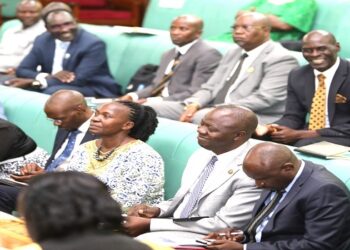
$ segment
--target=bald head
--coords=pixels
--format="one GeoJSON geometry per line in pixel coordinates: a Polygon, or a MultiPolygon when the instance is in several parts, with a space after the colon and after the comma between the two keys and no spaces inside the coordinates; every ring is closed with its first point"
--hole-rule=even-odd
{"type": "Polygon", "coordinates": [[[27,28],[32,26],[37,23],[40,19],[41,9],[42,11],[42,5],[40,1],[28,0],[23,0],[17,5],[16,10],[16,15],[18,19],[22,22],[24,28],[27,28]]]}
{"type": "Polygon", "coordinates": [[[47,101],[45,107],[53,107],[61,109],[68,109],[79,104],[86,106],[86,104],[84,96],[79,92],[71,90],[60,90],[51,95],[51,96],[47,101]]]}
{"type": "Polygon", "coordinates": [[[220,122],[222,122],[228,126],[230,126],[240,130],[245,131],[246,138],[249,139],[254,132],[258,124],[258,120],[256,115],[254,112],[247,108],[234,105],[221,105],[216,108],[213,112],[221,112],[220,116],[221,116],[220,122]]]}
{"type": "Polygon", "coordinates": [[[339,44],[336,40],[333,34],[329,32],[321,30],[315,30],[308,33],[303,37],[302,44],[302,53],[305,58],[309,63],[311,67],[321,72],[325,71],[334,65],[337,59],[340,48],[339,44]]]}
{"type": "Polygon", "coordinates": [[[257,47],[270,39],[270,34],[271,26],[268,18],[264,14],[256,12],[244,12],[244,13],[236,17],[235,22],[233,26],[233,38],[236,43],[242,48],[247,51],[249,51],[257,47]]]}
{"type": "Polygon", "coordinates": [[[266,188],[279,190],[285,188],[293,179],[297,173],[300,167],[300,162],[297,158],[292,152],[289,148],[283,145],[269,142],[258,144],[251,149],[246,156],[243,163],[243,168],[245,173],[250,177],[256,180],[256,185],[261,188],[266,188]]]}
{"type": "Polygon", "coordinates": [[[257,125],[257,118],[255,114],[248,109],[232,105],[223,105],[214,109],[205,116],[198,128],[198,143],[203,147],[217,154],[221,154],[232,150],[238,147],[247,141],[251,136],[257,125]]]}
{"type": "Polygon", "coordinates": [[[198,17],[193,15],[188,15],[188,14],[186,15],[182,15],[177,17],[172,21],[181,20],[182,20],[187,23],[194,27],[198,30],[202,31],[204,24],[202,19],[198,17]]]}
{"type": "Polygon", "coordinates": [[[44,110],[48,118],[52,119],[55,125],[68,130],[73,130],[78,128],[86,121],[92,116],[92,111],[87,105],[83,95],[77,91],[69,90],[59,90],[53,94],[47,101],[45,105],[44,110]]]}
{"type": "Polygon", "coordinates": [[[173,21],[172,21],[170,29],[170,34],[172,41],[175,45],[182,46],[183,46],[197,39],[201,36],[203,27],[203,23],[202,19],[192,15],[184,15],[176,17],[173,21]]]}

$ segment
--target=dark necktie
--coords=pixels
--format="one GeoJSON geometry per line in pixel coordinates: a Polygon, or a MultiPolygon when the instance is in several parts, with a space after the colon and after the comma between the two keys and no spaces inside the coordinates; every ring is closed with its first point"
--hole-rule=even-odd
{"type": "Polygon", "coordinates": [[[171,71],[164,75],[159,84],[152,90],[151,95],[152,97],[157,96],[159,96],[165,87],[166,85],[174,74],[174,69],[178,66],[180,62],[179,57],[180,59],[181,54],[182,53],[178,52],[177,53],[173,60],[173,64],[170,70],[171,71]]]}
{"type": "Polygon", "coordinates": [[[313,98],[311,107],[310,111],[309,126],[309,130],[315,130],[320,129],[325,127],[326,119],[326,94],[325,79],[326,77],[322,74],[317,75],[317,76],[319,84],[317,90],[316,90],[313,98]]]}
{"type": "Polygon", "coordinates": [[[225,98],[228,93],[229,88],[232,86],[237,79],[241,70],[243,63],[246,57],[248,57],[249,56],[245,53],[243,54],[242,54],[238,63],[238,65],[236,69],[231,77],[225,81],[224,86],[219,91],[216,96],[214,100],[214,104],[221,104],[225,102],[225,98]]]}
{"type": "Polygon", "coordinates": [[[74,130],[76,131],[71,131],[68,136],[68,141],[66,146],[62,153],[54,160],[50,163],[46,169],[46,171],[50,172],[53,171],[70,156],[74,148],[77,135],[81,132],[78,130],[74,130]]]}
{"type": "Polygon", "coordinates": [[[209,162],[204,169],[190,196],[183,210],[180,215],[181,218],[188,218],[190,215],[193,209],[197,203],[200,196],[201,196],[202,190],[210,174],[214,168],[214,166],[217,160],[218,160],[216,156],[213,156],[209,162]]]}
{"type": "Polygon", "coordinates": [[[254,243],[255,239],[256,230],[258,227],[263,221],[274,209],[278,204],[281,198],[282,198],[285,191],[283,190],[279,190],[281,191],[277,191],[275,195],[271,201],[264,207],[263,207],[257,215],[253,218],[252,218],[247,227],[247,231],[250,237],[250,241],[254,243]]]}

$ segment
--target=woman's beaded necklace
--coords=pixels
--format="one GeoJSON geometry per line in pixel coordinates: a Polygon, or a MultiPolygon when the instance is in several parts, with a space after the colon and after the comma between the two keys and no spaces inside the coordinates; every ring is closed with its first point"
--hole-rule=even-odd
{"type": "Polygon", "coordinates": [[[99,146],[96,151],[95,151],[93,155],[94,159],[101,162],[107,159],[112,155],[116,148],[116,147],[109,151],[104,153],[104,152],[101,151],[101,146],[99,146]]]}

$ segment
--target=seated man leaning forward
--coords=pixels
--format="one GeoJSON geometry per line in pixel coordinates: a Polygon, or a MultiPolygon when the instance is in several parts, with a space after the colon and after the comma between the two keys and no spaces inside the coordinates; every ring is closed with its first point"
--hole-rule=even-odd
{"type": "MultiPolygon", "coordinates": [[[[93,111],[88,107],[82,94],[76,91],[70,90],[60,90],[51,95],[45,104],[44,110],[48,119],[52,120],[54,125],[58,127],[58,130],[56,135],[52,152],[50,158],[42,165],[35,164],[34,162],[21,167],[19,175],[10,175],[15,180],[21,182],[26,182],[34,176],[44,173],[45,171],[54,170],[58,165],[69,161],[74,153],[78,149],[78,145],[97,138],[97,136],[92,134],[88,131],[90,120],[93,115],[93,111]],[[79,130],[78,134],[74,133],[79,130]]],[[[10,213],[16,208],[16,199],[21,188],[22,187],[16,186],[0,185],[0,211],[10,213]]],[[[2,147],[4,146],[4,142],[2,140],[2,147]]],[[[1,140],[5,139],[2,135],[1,140]]],[[[20,137],[16,139],[19,141],[20,137]]],[[[17,149],[18,154],[19,149],[17,149]]]]}
{"type": "Polygon", "coordinates": [[[273,141],[297,146],[301,146],[322,141],[327,141],[348,146],[350,145],[350,62],[340,58],[336,55],[341,48],[332,33],[320,30],[316,30],[311,32],[304,36],[302,44],[302,51],[303,55],[309,64],[296,69],[290,73],[288,83],[286,111],[281,119],[271,124],[264,126],[259,126],[257,130],[257,135],[262,136],[267,134],[273,141]]]}
{"type": "Polygon", "coordinates": [[[281,45],[270,40],[270,25],[266,16],[260,13],[254,12],[248,12],[238,17],[233,26],[233,38],[236,43],[231,50],[226,53],[214,73],[208,81],[202,85],[200,89],[190,97],[181,102],[164,101],[158,104],[148,104],[156,110],[159,116],[182,121],[199,123],[202,117],[213,108],[209,106],[223,104],[233,104],[243,106],[250,109],[256,113],[260,123],[272,122],[280,118],[284,112],[286,95],[286,90],[288,74],[297,64],[296,59],[285,49],[281,45]]]}
{"type": "Polygon", "coordinates": [[[149,86],[136,92],[129,93],[122,98],[129,100],[137,101],[141,103],[146,101],[150,102],[166,100],[181,101],[190,96],[200,88],[201,84],[207,81],[214,72],[218,65],[222,55],[215,49],[200,39],[203,27],[203,21],[197,17],[189,15],[184,15],[176,18],[172,23],[170,29],[170,35],[172,42],[176,47],[164,53],[152,84],[149,86]]]}
{"type": "Polygon", "coordinates": [[[174,198],[152,207],[145,204],[136,205],[129,210],[127,221],[125,225],[127,231],[130,235],[135,236],[142,234],[139,238],[155,241],[166,238],[171,239],[174,234],[183,238],[194,238],[202,237],[210,231],[224,227],[244,227],[249,220],[255,201],[259,198],[260,192],[255,186],[253,180],[246,176],[242,170],[242,161],[247,151],[252,147],[252,143],[249,139],[257,124],[257,117],[253,112],[247,109],[231,105],[223,105],[209,112],[198,127],[198,142],[202,147],[191,156],[184,171],[181,186],[174,198]]]}
{"type": "Polygon", "coordinates": [[[24,88],[41,92],[51,94],[61,89],[69,89],[81,92],[84,96],[105,97],[114,97],[120,95],[120,87],[112,77],[108,68],[105,45],[99,38],[81,28],[78,28],[76,21],[69,11],[60,9],[49,12],[44,21],[48,31],[37,37],[34,43],[33,48],[20,64],[16,72],[17,77],[8,81],[9,86],[24,88]]]}
{"type": "Polygon", "coordinates": [[[239,230],[226,230],[211,234],[207,238],[217,239],[210,242],[207,248],[213,250],[324,250],[336,249],[341,250],[350,250],[350,193],[344,184],[335,176],[322,166],[313,163],[309,161],[301,161],[285,146],[273,143],[261,143],[251,149],[244,160],[243,169],[246,174],[255,180],[257,187],[265,189],[253,209],[253,217],[244,231],[244,235],[234,236],[239,230]]]}

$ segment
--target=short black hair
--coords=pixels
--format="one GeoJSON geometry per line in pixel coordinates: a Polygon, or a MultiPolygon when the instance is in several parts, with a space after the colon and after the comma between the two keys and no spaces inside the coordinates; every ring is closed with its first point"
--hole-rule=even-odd
{"type": "Polygon", "coordinates": [[[157,115],[153,108],[148,106],[144,106],[134,102],[128,101],[118,100],[117,102],[129,108],[130,110],[129,118],[134,124],[134,126],[129,133],[129,136],[142,141],[146,142],[150,136],[154,133],[157,127],[158,123],[157,115]]]}
{"type": "Polygon", "coordinates": [[[37,242],[52,238],[68,236],[74,233],[78,233],[89,230],[114,229],[122,230],[121,224],[123,220],[121,209],[119,205],[110,195],[107,186],[95,177],[86,173],[71,171],[65,172],[51,172],[34,177],[29,184],[20,194],[18,200],[18,210],[24,217],[28,231],[33,240],[37,242]]]}

